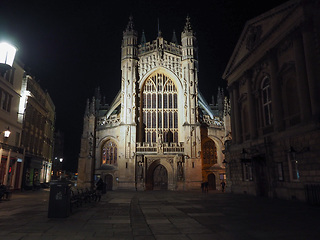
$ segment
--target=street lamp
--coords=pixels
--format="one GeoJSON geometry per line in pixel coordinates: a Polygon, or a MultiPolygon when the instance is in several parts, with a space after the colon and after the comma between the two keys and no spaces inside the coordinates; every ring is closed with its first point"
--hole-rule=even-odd
{"type": "Polygon", "coordinates": [[[11,130],[10,132],[9,128],[8,126],[7,130],[4,131],[4,136],[5,138],[9,138],[9,137],[11,133],[11,130]]]}
{"type": "Polygon", "coordinates": [[[10,128],[8,126],[7,130],[3,131],[4,136],[4,140],[2,141],[5,143],[7,143],[9,137],[11,133],[12,132],[8,129],[10,128]]]}
{"type": "Polygon", "coordinates": [[[12,45],[5,42],[0,42],[0,73],[3,77],[7,70],[8,70],[12,67],[15,56],[17,49],[12,45]]]}

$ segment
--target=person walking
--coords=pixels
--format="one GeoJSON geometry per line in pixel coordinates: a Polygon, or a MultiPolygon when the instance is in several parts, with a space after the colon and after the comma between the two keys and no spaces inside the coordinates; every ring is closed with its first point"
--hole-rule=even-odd
{"type": "Polygon", "coordinates": [[[206,181],[204,184],[204,190],[207,194],[208,190],[208,184],[210,184],[206,181]]]}
{"type": "Polygon", "coordinates": [[[221,183],[221,189],[223,193],[225,189],[225,182],[223,180],[221,183]]]}
{"type": "Polygon", "coordinates": [[[100,178],[96,184],[96,189],[97,199],[98,203],[101,199],[103,189],[104,183],[102,179],[100,178]]]}

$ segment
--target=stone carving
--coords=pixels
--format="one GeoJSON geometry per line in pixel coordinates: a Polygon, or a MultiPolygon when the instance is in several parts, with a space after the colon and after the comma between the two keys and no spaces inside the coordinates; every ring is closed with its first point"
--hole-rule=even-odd
{"type": "Polygon", "coordinates": [[[183,163],[182,161],[178,161],[177,164],[177,176],[179,181],[183,180],[184,177],[182,176],[184,175],[183,172],[183,163]]]}

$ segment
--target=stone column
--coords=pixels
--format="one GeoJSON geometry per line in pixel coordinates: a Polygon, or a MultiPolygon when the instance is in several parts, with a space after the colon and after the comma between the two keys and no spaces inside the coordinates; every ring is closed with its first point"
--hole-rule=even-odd
{"type": "Polygon", "coordinates": [[[308,81],[310,97],[312,115],[316,120],[319,116],[320,110],[320,98],[319,94],[320,90],[320,84],[319,69],[317,69],[317,59],[315,53],[315,44],[312,31],[313,29],[313,25],[309,21],[303,26],[302,31],[303,42],[305,61],[306,65],[306,69],[308,77],[308,81]]]}
{"type": "Polygon", "coordinates": [[[294,48],[295,60],[296,65],[297,81],[297,85],[299,101],[300,109],[300,118],[302,122],[305,122],[309,120],[311,116],[311,105],[310,103],[309,92],[307,74],[306,70],[304,53],[302,41],[302,38],[300,34],[297,34],[294,38],[293,44],[294,48]]]}
{"type": "Polygon", "coordinates": [[[234,116],[235,127],[236,139],[236,143],[241,143],[242,141],[242,135],[241,122],[241,118],[239,105],[238,101],[239,97],[239,85],[238,83],[234,83],[233,86],[233,98],[234,116]]]}
{"type": "Polygon", "coordinates": [[[234,106],[233,97],[233,90],[230,86],[229,88],[229,92],[231,107],[231,129],[232,139],[232,143],[236,144],[236,139],[235,122],[234,109],[233,104],[234,106]]]}
{"type": "Polygon", "coordinates": [[[278,75],[278,71],[277,58],[275,48],[268,53],[270,70],[271,91],[272,107],[273,114],[274,128],[275,131],[281,131],[283,128],[283,110],[282,106],[283,106],[282,102],[281,93],[281,88],[279,82],[278,75]]]}
{"type": "Polygon", "coordinates": [[[249,123],[250,139],[255,139],[257,136],[257,126],[255,116],[255,105],[252,93],[252,72],[250,71],[249,70],[246,74],[245,79],[246,77],[246,85],[248,104],[249,123]]]}

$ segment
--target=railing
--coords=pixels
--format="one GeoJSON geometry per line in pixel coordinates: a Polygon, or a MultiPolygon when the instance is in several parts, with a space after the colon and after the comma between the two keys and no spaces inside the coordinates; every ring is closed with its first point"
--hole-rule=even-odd
{"type": "Polygon", "coordinates": [[[203,119],[203,121],[209,125],[210,126],[214,126],[220,128],[224,127],[224,122],[221,118],[217,117],[215,117],[212,119],[208,116],[204,116],[203,119]]]}
{"type": "Polygon", "coordinates": [[[136,151],[142,153],[149,152],[153,152],[174,153],[179,153],[184,152],[184,148],[183,143],[152,143],[144,142],[142,143],[137,143],[136,146],[136,151]]]}
{"type": "Polygon", "coordinates": [[[106,117],[100,117],[98,120],[98,126],[105,126],[107,127],[116,126],[120,124],[120,118],[111,118],[107,119],[106,117]]]}
{"type": "Polygon", "coordinates": [[[144,142],[142,143],[137,143],[136,146],[137,149],[135,150],[138,152],[157,152],[157,143],[152,143],[144,142]]]}

